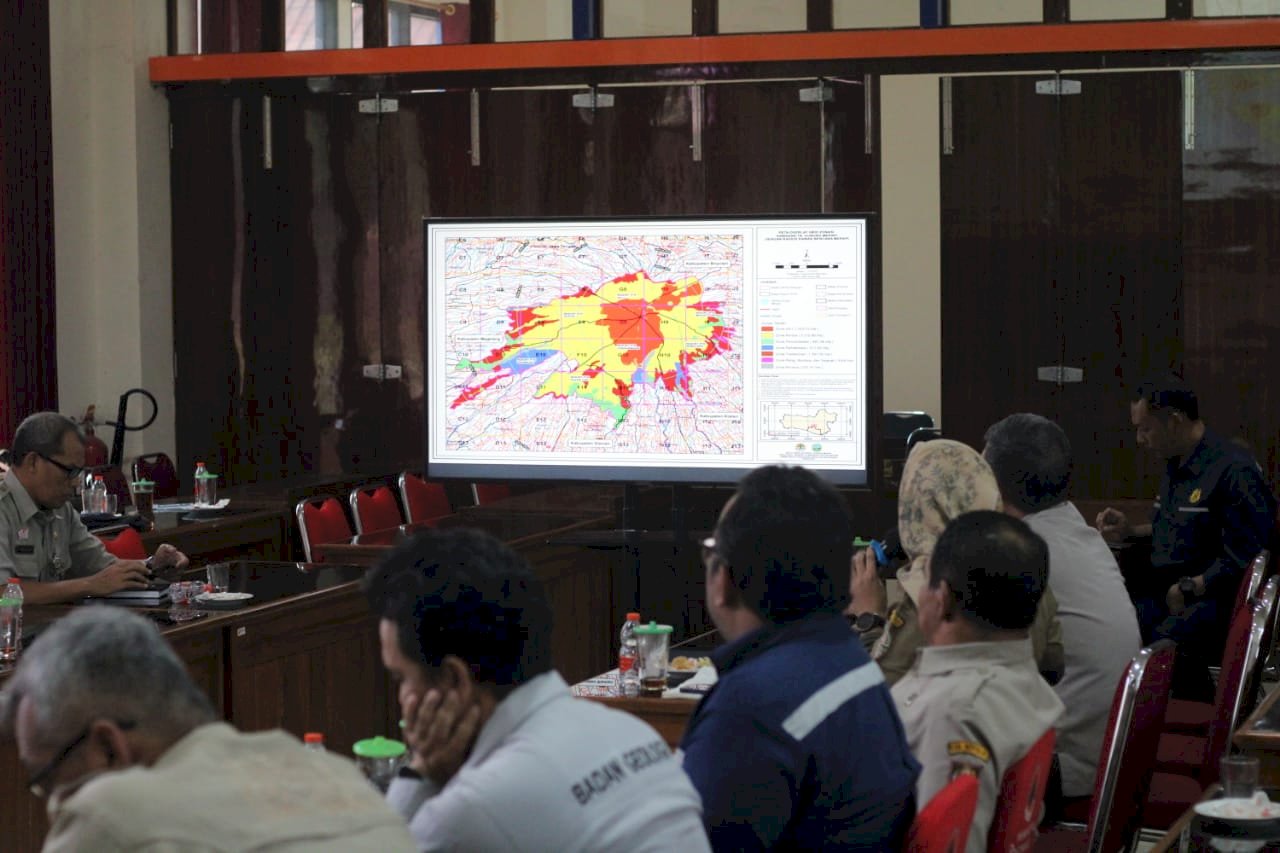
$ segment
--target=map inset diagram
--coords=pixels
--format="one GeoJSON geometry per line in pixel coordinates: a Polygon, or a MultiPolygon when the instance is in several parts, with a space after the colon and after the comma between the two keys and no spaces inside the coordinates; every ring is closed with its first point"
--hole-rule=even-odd
{"type": "Polygon", "coordinates": [[[763,403],[761,407],[761,438],[768,440],[820,439],[831,441],[846,440],[850,438],[853,421],[853,404],[847,401],[835,402],[816,402],[772,401],[763,403]]]}
{"type": "Polygon", "coordinates": [[[673,235],[649,235],[450,238],[446,243],[447,445],[450,449],[547,452],[613,452],[679,454],[740,453],[743,445],[742,329],[743,239],[740,235],[673,235]]]}

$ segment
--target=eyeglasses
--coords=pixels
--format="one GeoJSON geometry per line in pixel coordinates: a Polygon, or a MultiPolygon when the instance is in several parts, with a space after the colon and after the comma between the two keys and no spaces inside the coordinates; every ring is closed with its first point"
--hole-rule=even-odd
{"type": "MultiPolygon", "coordinates": [[[[41,799],[46,798],[52,790],[45,786],[49,779],[74,751],[84,743],[88,737],[95,721],[91,721],[50,761],[38,771],[28,778],[27,787],[31,794],[41,799]]],[[[124,731],[128,731],[134,728],[136,724],[132,721],[114,721],[117,726],[124,731]]]]}
{"type": "Polygon", "coordinates": [[[67,478],[74,480],[81,476],[85,469],[79,466],[70,466],[56,460],[42,453],[37,453],[38,456],[62,471],[63,471],[67,478]]]}

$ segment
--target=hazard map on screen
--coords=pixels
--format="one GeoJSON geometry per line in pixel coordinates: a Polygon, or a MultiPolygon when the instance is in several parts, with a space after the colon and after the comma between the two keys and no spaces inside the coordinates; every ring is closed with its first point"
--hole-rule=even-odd
{"type": "MultiPolygon", "coordinates": [[[[653,221],[429,222],[427,229],[427,457],[436,475],[612,478],[619,477],[724,481],[759,463],[761,449],[770,446],[770,461],[820,461],[842,454],[813,439],[843,438],[854,443],[862,414],[854,384],[840,390],[819,379],[808,394],[775,356],[787,336],[801,328],[785,318],[797,304],[822,325],[821,305],[830,305],[838,322],[843,309],[839,298],[825,299],[809,282],[801,293],[761,285],[762,237],[754,221],[705,219],[653,221]],[[500,468],[520,464],[520,475],[500,468]]],[[[825,358],[823,337],[861,339],[828,323],[802,347],[793,348],[792,368],[825,358]]],[[[797,239],[778,237],[778,247],[802,260],[797,239]]],[[[775,264],[765,280],[792,278],[775,264]]]]}

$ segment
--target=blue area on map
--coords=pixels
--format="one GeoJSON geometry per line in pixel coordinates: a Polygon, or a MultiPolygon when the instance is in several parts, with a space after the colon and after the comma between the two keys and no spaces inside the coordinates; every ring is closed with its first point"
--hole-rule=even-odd
{"type": "Polygon", "coordinates": [[[686,381],[687,375],[687,369],[683,363],[677,363],[675,371],[677,384],[682,384],[686,381]]]}
{"type": "Polygon", "coordinates": [[[632,375],[631,380],[633,384],[643,384],[647,382],[647,376],[645,368],[642,366],[636,368],[632,375]]]}
{"type": "Polygon", "coordinates": [[[525,349],[503,361],[502,366],[517,374],[540,364],[547,359],[559,354],[555,349],[525,349]]]}

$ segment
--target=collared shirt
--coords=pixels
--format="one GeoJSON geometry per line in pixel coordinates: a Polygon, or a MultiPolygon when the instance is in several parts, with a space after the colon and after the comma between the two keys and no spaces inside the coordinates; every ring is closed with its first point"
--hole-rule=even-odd
{"type": "Polygon", "coordinates": [[[1064,640],[1065,675],[1053,688],[1066,707],[1058,724],[1056,750],[1060,759],[1063,793],[1069,797],[1090,795],[1117,681],[1142,644],[1135,611],[1113,554],[1098,530],[1090,526],[1073,504],[1067,502],[1026,516],[1024,520],[1047,543],[1049,555],[1049,587],[1056,596],[1064,640]]]}
{"type": "Polygon", "coordinates": [[[704,851],[708,849],[697,793],[659,733],[638,718],[587,699],[574,698],[560,675],[553,671],[537,676],[505,696],[484,724],[465,763],[442,789],[428,781],[397,777],[390,786],[387,799],[408,821],[414,839],[422,850],[535,851],[633,850],[640,851],[704,851]]]}
{"type": "Polygon", "coordinates": [[[1207,429],[1201,441],[1185,459],[1177,458],[1168,460],[1152,515],[1152,563],[1161,581],[1173,582],[1179,576],[1205,575],[1206,594],[1228,601],[1234,598],[1245,569],[1261,549],[1268,547],[1275,522],[1276,502],[1258,466],[1248,452],[1207,429]]]}
{"type": "Polygon", "coordinates": [[[55,509],[45,510],[39,508],[13,472],[9,470],[0,479],[0,575],[6,578],[12,575],[25,579],[48,582],[92,575],[114,562],[115,558],[108,553],[100,540],[86,529],[74,507],[69,503],[55,509]]]}
{"type": "Polygon", "coordinates": [[[52,825],[43,850],[106,853],[130,851],[276,851],[400,853],[416,850],[404,824],[352,762],[335,754],[309,751],[294,737],[280,731],[241,733],[225,723],[211,723],[198,727],[170,747],[151,767],[139,766],[95,776],[64,800],[55,794],[48,805],[52,825]]]}
{"type": "Polygon", "coordinates": [[[1063,703],[1041,677],[1034,660],[1029,639],[924,647],[909,673],[891,689],[912,749],[923,767],[916,794],[922,807],[949,782],[957,770],[968,770],[978,774],[979,797],[966,848],[969,853],[984,853],[987,849],[987,838],[1004,773],[1048,730],[1055,725],[1063,711],[1063,703]]]}
{"type": "Polygon", "coordinates": [[[681,745],[685,767],[701,795],[712,846],[716,849],[815,849],[898,850],[915,811],[915,780],[920,767],[912,757],[880,669],[870,660],[842,616],[822,614],[780,626],[768,626],[724,646],[712,655],[720,677],[693,714],[681,745]]]}

